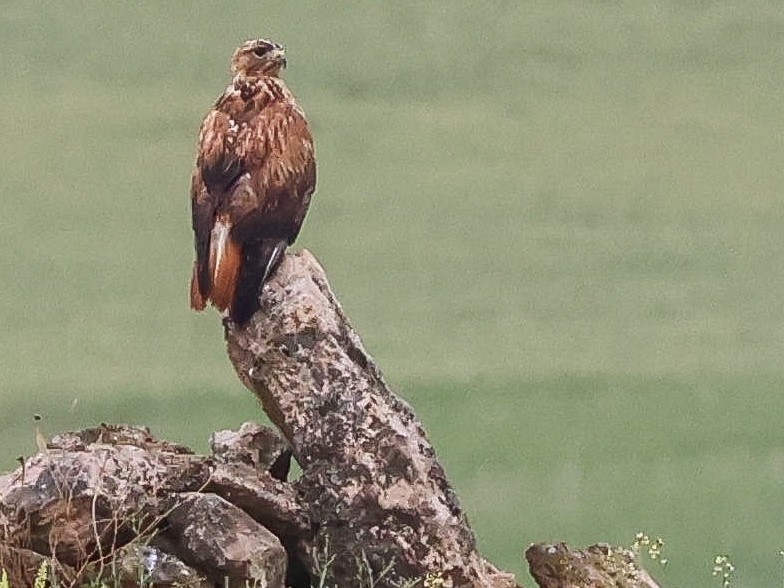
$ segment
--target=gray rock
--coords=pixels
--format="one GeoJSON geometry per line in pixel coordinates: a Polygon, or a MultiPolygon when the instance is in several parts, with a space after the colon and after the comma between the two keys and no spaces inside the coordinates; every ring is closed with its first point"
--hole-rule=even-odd
{"type": "MultiPolygon", "coordinates": [[[[164,552],[155,546],[132,543],[124,547],[115,554],[111,572],[113,584],[119,583],[122,588],[137,588],[141,586],[153,586],[195,588],[213,588],[213,584],[203,575],[174,556],[164,552]]],[[[108,583],[104,573],[104,584],[108,583]]]]}
{"type": "Polygon", "coordinates": [[[10,586],[14,588],[33,588],[35,579],[42,565],[46,564],[46,573],[52,585],[68,586],[76,576],[74,570],[68,566],[28,549],[14,547],[0,542],[0,571],[6,572],[10,586]]]}
{"type": "Polygon", "coordinates": [[[243,463],[235,464],[217,464],[204,491],[217,494],[246,512],[254,519],[279,536],[299,536],[309,531],[310,525],[296,494],[290,485],[275,479],[266,471],[259,471],[243,463]]]}
{"type": "Polygon", "coordinates": [[[218,582],[228,581],[229,586],[243,588],[248,584],[268,588],[284,588],[287,564],[286,552],[277,537],[243,511],[215,494],[188,493],[183,495],[180,502],[167,516],[169,528],[166,534],[176,536],[177,555],[185,562],[208,573],[211,580],[218,582]]]}
{"type": "Polygon", "coordinates": [[[238,431],[228,430],[215,431],[210,438],[211,451],[217,463],[230,464],[245,464],[259,470],[268,471],[289,455],[288,445],[277,432],[270,428],[253,422],[242,423],[238,431]]]}
{"type": "Polygon", "coordinates": [[[77,567],[127,543],[142,531],[152,532],[157,525],[157,519],[170,508],[172,499],[178,492],[201,489],[209,480],[211,463],[209,458],[185,453],[179,445],[155,441],[146,430],[133,427],[103,425],[96,429],[57,436],[45,451],[32,456],[16,471],[0,477],[0,519],[3,523],[0,540],[30,546],[40,554],[56,556],[62,562],[77,567]]]}
{"type": "Polygon", "coordinates": [[[517,586],[512,575],[501,572],[479,555],[473,533],[430,441],[411,407],[389,388],[378,366],[365,349],[330,288],[322,268],[308,251],[286,255],[273,277],[264,285],[260,309],[243,328],[229,325],[227,336],[228,354],[241,380],[260,400],[268,416],[284,435],[304,473],[293,485],[316,532],[300,541],[312,577],[317,577],[324,561],[331,561],[326,577],[328,585],[352,586],[360,576],[379,588],[392,587],[433,574],[442,578],[444,588],[509,588],[517,586]]]}
{"type": "Polygon", "coordinates": [[[545,544],[532,544],[525,553],[531,575],[541,588],[592,588],[608,586],[616,588],[660,588],[647,571],[641,568],[634,553],[627,549],[601,544],[593,545],[583,550],[570,548],[566,543],[545,544]]]}

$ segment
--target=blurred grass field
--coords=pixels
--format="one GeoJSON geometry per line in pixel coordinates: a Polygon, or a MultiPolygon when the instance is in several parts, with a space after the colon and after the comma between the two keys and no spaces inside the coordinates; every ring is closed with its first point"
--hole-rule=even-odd
{"type": "Polygon", "coordinates": [[[0,341],[0,468],[10,469],[17,455],[33,452],[32,413],[41,413],[48,433],[112,420],[148,424],[159,434],[205,449],[208,432],[262,416],[231,370],[215,313],[195,315],[186,306],[192,252],[188,190],[198,124],[228,80],[227,57],[244,38],[267,35],[288,45],[290,83],[310,117],[317,140],[320,186],[298,245],[310,248],[324,265],[345,309],[389,378],[423,418],[474,525],[484,554],[531,586],[520,554],[530,541],[563,540],[582,545],[601,540],[629,544],[638,529],[663,536],[670,569],[653,572],[668,586],[717,586],[710,573],[714,554],[731,554],[739,586],[780,585],[784,527],[784,254],[784,139],[784,11],[777,1],[626,2],[262,2],[119,3],[115,2],[2,3],[0,14],[0,189],[4,203],[1,306],[5,335],[0,341]]]}

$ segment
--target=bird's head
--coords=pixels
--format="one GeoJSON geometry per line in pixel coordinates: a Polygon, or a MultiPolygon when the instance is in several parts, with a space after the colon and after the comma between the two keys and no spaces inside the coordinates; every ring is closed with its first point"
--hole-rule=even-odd
{"type": "Polygon", "coordinates": [[[286,65],[285,50],[282,45],[266,39],[253,39],[245,42],[236,49],[232,58],[231,70],[233,75],[241,75],[247,77],[270,76],[279,76],[281,71],[286,65]]]}

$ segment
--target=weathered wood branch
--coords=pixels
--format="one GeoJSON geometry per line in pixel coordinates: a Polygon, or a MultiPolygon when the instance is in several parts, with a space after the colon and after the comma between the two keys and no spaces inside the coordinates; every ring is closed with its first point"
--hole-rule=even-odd
{"type": "Polygon", "coordinates": [[[378,586],[397,586],[407,579],[441,575],[447,587],[515,587],[514,576],[499,571],[477,553],[474,535],[419,420],[409,405],[391,391],[372,357],[367,353],[330,288],[322,268],[308,251],[287,255],[275,275],[264,287],[260,310],[243,329],[227,328],[228,353],[241,380],[258,396],[266,413],[283,433],[304,473],[295,485],[314,527],[314,535],[302,544],[311,573],[318,573],[325,557],[332,559],[328,580],[342,586],[365,573],[386,574],[378,586]]]}

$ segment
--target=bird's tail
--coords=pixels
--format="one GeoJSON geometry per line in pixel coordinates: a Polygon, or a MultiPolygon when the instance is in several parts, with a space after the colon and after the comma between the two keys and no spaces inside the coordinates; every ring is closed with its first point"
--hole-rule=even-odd
{"type": "Polygon", "coordinates": [[[231,319],[237,324],[241,325],[248,321],[259,307],[260,292],[263,285],[272,275],[282,259],[287,246],[287,239],[264,239],[259,241],[247,243],[244,246],[242,269],[236,290],[236,295],[230,313],[231,319]]]}
{"type": "Polygon", "coordinates": [[[190,305],[192,310],[201,311],[205,309],[206,305],[206,301],[200,289],[198,275],[198,263],[194,262],[193,270],[190,287],[190,305]]]}
{"type": "Polygon", "coordinates": [[[230,308],[235,298],[242,262],[242,246],[230,236],[231,224],[227,215],[219,215],[211,231],[209,257],[209,271],[211,279],[210,299],[215,307],[222,312],[230,308]]]}

